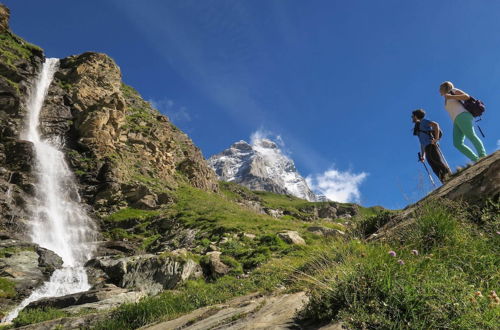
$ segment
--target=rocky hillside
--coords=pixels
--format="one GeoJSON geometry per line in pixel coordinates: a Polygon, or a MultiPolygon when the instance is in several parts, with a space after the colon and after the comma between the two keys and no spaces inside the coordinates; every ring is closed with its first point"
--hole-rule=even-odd
{"type": "MultiPolygon", "coordinates": [[[[95,213],[106,214],[126,206],[142,209],[153,209],[172,201],[171,193],[183,182],[207,191],[217,191],[216,176],[206,164],[200,151],[184,133],[179,130],[164,116],[154,109],[134,89],[122,83],[120,70],[113,60],[104,54],[85,53],[62,59],[41,114],[41,128],[44,136],[62,139],[65,144],[65,152],[81,187],[82,196],[95,213]]],[[[17,229],[27,218],[23,204],[33,192],[32,161],[32,152],[30,144],[20,139],[26,115],[25,104],[32,80],[39,70],[44,58],[42,50],[17,37],[7,28],[8,10],[2,7],[2,21],[3,31],[0,35],[0,105],[0,159],[1,179],[0,205],[2,209],[0,220],[3,228],[16,235],[20,233],[17,229]]]]}
{"type": "Polygon", "coordinates": [[[277,145],[272,141],[268,139],[259,139],[251,145],[244,141],[240,141],[234,144],[229,148],[220,153],[209,158],[209,163],[222,181],[233,182],[244,186],[252,190],[267,191],[282,194],[286,194],[311,201],[326,200],[316,195],[309,188],[305,179],[300,175],[295,167],[293,160],[283,154],[277,145]]]}

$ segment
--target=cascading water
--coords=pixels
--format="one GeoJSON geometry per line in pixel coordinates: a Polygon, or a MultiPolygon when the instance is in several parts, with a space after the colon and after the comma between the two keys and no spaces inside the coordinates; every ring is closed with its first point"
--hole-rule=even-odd
{"type": "Polygon", "coordinates": [[[22,309],[32,302],[47,297],[55,297],[85,291],[90,288],[86,272],[83,266],[85,262],[91,258],[94,239],[93,223],[82,207],[74,177],[65,161],[62,149],[63,144],[61,138],[42,139],[39,130],[39,119],[41,109],[59,62],[58,59],[47,59],[30,93],[27,104],[28,114],[27,128],[22,138],[33,143],[36,157],[36,175],[37,181],[35,198],[31,206],[31,237],[33,242],[58,254],[63,260],[63,267],[52,274],[50,280],[37,289],[2,321],[7,322],[12,321],[22,309]]]}

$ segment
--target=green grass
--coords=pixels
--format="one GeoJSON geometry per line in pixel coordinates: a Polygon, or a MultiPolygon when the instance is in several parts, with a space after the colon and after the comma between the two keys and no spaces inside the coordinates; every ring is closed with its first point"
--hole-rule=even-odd
{"type": "Polygon", "coordinates": [[[15,283],[11,280],[7,278],[1,277],[0,278],[0,298],[11,298],[16,297],[17,293],[15,289],[15,283]]]}
{"type": "Polygon", "coordinates": [[[0,58],[3,60],[1,61],[14,69],[14,63],[21,59],[29,60],[33,55],[33,50],[41,51],[40,48],[25,41],[18,37],[14,37],[10,32],[0,33],[0,58]]]}
{"type": "Polygon", "coordinates": [[[227,276],[220,278],[213,282],[207,283],[201,280],[189,281],[179,290],[171,291],[166,291],[158,296],[146,298],[137,303],[123,305],[113,312],[110,319],[97,324],[92,328],[109,330],[116,329],[134,329],[154,322],[172,319],[201,307],[222,303],[232,298],[254,292],[270,292],[289,280],[292,275],[295,265],[300,265],[304,259],[300,252],[295,255],[279,260],[274,260],[254,272],[248,278],[239,278],[232,276],[227,276]]]}
{"type": "Polygon", "coordinates": [[[319,252],[315,262],[308,266],[306,278],[313,288],[309,305],[303,313],[304,318],[320,321],[342,320],[353,328],[381,329],[496,329],[500,316],[500,306],[491,304],[492,300],[486,296],[491,290],[500,290],[500,276],[498,272],[500,261],[499,235],[486,235],[481,227],[472,224],[464,211],[457,205],[447,205],[443,203],[433,203],[422,208],[417,215],[417,221],[402,241],[394,241],[383,244],[354,241],[341,248],[329,253],[319,252]],[[484,297],[475,297],[475,291],[481,291],[484,297]],[[387,253],[392,250],[398,255],[394,258],[387,253]]]}
{"type": "Polygon", "coordinates": [[[131,208],[124,208],[112,214],[105,218],[106,221],[113,222],[119,222],[132,219],[143,220],[150,219],[148,218],[154,217],[160,214],[160,211],[156,210],[143,210],[131,208]]]}
{"type": "Polygon", "coordinates": [[[48,308],[46,309],[36,309],[22,310],[19,314],[17,318],[13,321],[14,327],[19,327],[31,324],[42,322],[49,320],[70,316],[70,314],[59,310],[54,308],[48,308]]]}

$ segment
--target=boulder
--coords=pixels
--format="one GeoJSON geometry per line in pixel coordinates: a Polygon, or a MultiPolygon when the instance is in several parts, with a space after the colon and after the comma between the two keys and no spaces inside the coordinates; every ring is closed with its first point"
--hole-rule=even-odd
{"type": "Polygon", "coordinates": [[[201,268],[197,263],[192,260],[181,257],[145,254],[116,259],[109,257],[101,257],[90,260],[86,265],[91,282],[95,285],[103,284],[103,282],[112,283],[122,288],[135,288],[150,294],[155,294],[165,289],[172,289],[179,283],[193,277],[199,277],[202,275],[201,268]]]}
{"type": "Polygon", "coordinates": [[[286,242],[290,244],[297,245],[306,245],[306,243],[304,239],[295,231],[285,231],[278,233],[278,236],[286,242]]]}
{"type": "Polygon", "coordinates": [[[11,239],[0,240],[0,278],[4,284],[9,282],[12,287],[11,292],[4,292],[4,297],[0,301],[0,310],[4,311],[8,311],[15,307],[19,302],[31,294],[31,292],[48,280],[54,271],[62,266],[62,259],[54,253],[35,244],[11,239]]]}
{"type": "Polygon", "coordinates": [[[320,207],[318,210],[318,217],[321,218],[335,219],[337,216],[337,209],[334,207],[330,205],[328,205],[324,207],[320,207]]]}
{"type": "Polygon", "coordinates": [[[220,259],[220,257],[222,253],[218,251],[211,251],[213,252],[208,252],[206,255],[208,258],[207,262],[205,266],[208,277],[215,278],[220,277],[227,274],[231,269],[228,265],[224,264],[220,259]]]}
{"type": "Polygon", "coordinates": [[[319,226],[313,226],[306,229],[310,232],[311,232],[316,235],[321,236],[328,237],[345,236],[345,232],[342,231],[337,229],[330,228],[319,226]]]}

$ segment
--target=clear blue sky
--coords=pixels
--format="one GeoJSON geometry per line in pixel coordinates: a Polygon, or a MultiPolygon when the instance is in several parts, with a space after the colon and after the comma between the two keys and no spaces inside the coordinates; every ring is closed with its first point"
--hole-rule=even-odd
{"type": "Polygon", "coordinates": [[[439,84],[446,80],[484,101],[488,107],[482,126],[487,136],[484,140],[488,154],[498,149],[500,116],[500,1],[445,1],[425,0],[415,1],[389,0],[385,1],[215,0],[143,0],[139,1],[109,0],[66,1],[58,0],[3,0],[12,11],[11,28],[15,33],[44,48],[48,57],[63,57],[88,51],[104,52],[114,58],[122,70],[124,81],[138,90],[146,100],[151,100],[193,139],[207,157],[221,151],[240,139],[248,140],[253,131],[264,130],[280,136],[303,176],[319,174],[333,168],[342,172],[369,173],[359,187],[362,205],[380,205],[390,208],[401,208],[425,194],[429,189],[422,167],[417,161],[418,142],[411,134],[410,111],[420,107],[426,109],[429,118],[440,123],[444,132],[442,148],[452,168],[466,163],[467,159],[452,146],[452,125],[438,93],[439,84]]]}

